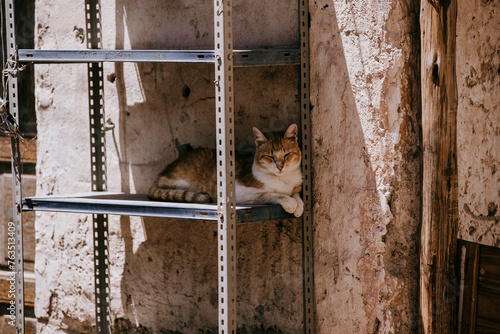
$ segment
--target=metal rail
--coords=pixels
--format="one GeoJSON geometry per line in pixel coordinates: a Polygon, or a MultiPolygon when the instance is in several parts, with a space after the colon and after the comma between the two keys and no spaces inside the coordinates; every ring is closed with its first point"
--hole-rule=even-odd
{"type": "Polygon", "coordinates": [[[315,312],[314,289],[313,244],[312,213],[311,201],[312,203],[311,190],[312,185],[311,178],[311,131],[310,108],[310,85],[309,62],[309,12],[307,0],[299,0],[299,24],[301,56],[301,69],[300,90],[301,112],[302,153],[303,157],[302,161],[303,177],[303,198],[304,202],[303,225],[303,275],[304,317],[304,333],[309,334],[315,334],[315,312]]]}
{"type": "MultiPolygon", "coordinates": [[[[89,62],[88,67],[89,116],[91,159],[91,183],[92,191],[98,192],[107,191],[106,164],[106,148],[104,128],[104,93],[103,62],[89,62]]],[[[108,218],[106,214],[93,214],[94,265],[95,301],[96,325],[96,333],[111,333],[111,328],[109,287],[108,232],[108,218]]],[[[85,0],[87,39],[87,49],[102,49],[100,11],[101,5],[99,0],[85,0]]]]}
{"type": "Polygon", "coordinates": [[[215,70],[217,149],[217,179],[218,231],[218,265],[219,327],[219,334],[236,334],[236,215],[234,145],[234,109],[233,86],[233,48],[232,13],[231,0],[214,0],[215,70]]]}
{"type": "MultiPolygon", "coordinates": [[[[21,210],[22,193],[21,190],[21,178],[22,176],[20,156],[19,138],[15,133],[11,138],[11,152],[13,203],[13,220],[15,227],[14,233],[15,249],[15,263],[14,267],[15,273],[15,290],[16,323],[17,333],[25,334],[25,329],[24,308],[25,304],[24,295],[24,263],[23,240],[23,226],[21,210]]],[[[16,50],[14,5],[13,0],[5,0],[5,20],[7,35],[7,65],[8,73],[9,111],[15,119],[17,128],[19,128],[18,88],[16,50]]]]}
{"type": "MultiPolygon", "coordinates": [[[[97,62],[171,62],[194,63],[215,63],[215,52],[210,50],[42,50],[20,49],[18,52],[18,58],[20,62],[44,63],[74,63],[97,62]]],[[[235,50],[233,54],[235,67],[256,66],[283,65],[300,65],[300,51],[297,49],[270,49],[268,50],[235,50]]]]}

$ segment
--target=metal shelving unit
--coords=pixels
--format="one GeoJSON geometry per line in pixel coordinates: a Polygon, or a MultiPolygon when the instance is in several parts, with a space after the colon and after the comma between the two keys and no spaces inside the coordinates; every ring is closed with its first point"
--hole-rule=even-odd
{"type": "Polygon", "coordinates": [[[293,65],[301,67],[300,89],[302,145],[304,182],[303,195],[305,206],[303,218],[303,261],[304,333],[314,334],[314,299],[312,237],[309,80],[309,64],[308,29],[309,24],[308,1],[299,0],[300,49],[232,50],[232,6],[230,0],[214,0],[214,16],[215,50],[101,50],[100,0],[86,0],[87,50],[16,50],[14,20],[14,0],[6,0],[6,30],[8,35],[10,112],[17,119],[17,87],[16,70],[21,63],[88,63],[89,113],[89,124],[91,136],[91,176],[92,192],[62,196],[22,198],[18,137],[12,137],[12,155],[15,223],[16,227],[16,322],[18,333],[24,333],[24,314],[22,228],[22,211],[50,211],[87,213],[93,215],[94,257],[96,309],[96,333],[107,333],[111,332],[109,302],[108,234],[108,215],[128,215],[211,220],[217,221],[218,226],[219,318],[219,333],[236,334],[236,223],[244,223],[294,218],[277,205],[265,205],[245,206],[236,205],[235,195],[234,146],[234,111],[233,68],[243,66],[293,65]],[[106,148],[104,132],[103,62],[158,62],[213,63],[215,67],[215,76],[218,166],[218,196],[216,205],[157,202],[149,201],[146,195],[107,192],[106,177],[106,148]]]}

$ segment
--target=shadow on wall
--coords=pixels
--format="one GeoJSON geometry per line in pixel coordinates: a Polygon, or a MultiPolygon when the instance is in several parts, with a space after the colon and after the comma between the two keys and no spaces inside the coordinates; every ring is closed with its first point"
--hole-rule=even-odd
{"type": "Polygon", "coordinates": [[[334,332],[373,333],[393,331],[409,333],[417,331],[418,241],[418,229],[420,218],[420,128],[418,75],[418,9],[391,7],[391,15],[378,32],[373,30],[377,20],[369,21],[384,11],[372,2],[365,9],[353,8],[357,2],[337,3],[331,5],[315,2],[311,7],[311,92],[313,143],[313,178],[315,241],[315,275],[317,332],[334,332]],[[392,49],[403,49],[408,60],[384,65],[382,54],[392,49]],[[413,27],[399,26],[391,17],[407,10],[413,19],[413,27]]]}
{"type": "MultiPolygon", "coordinates": [[[[121,232],[125,245],[125,264],[121,286],[124,317],[115,321],[115,331],[127,333],[134,330],[146,333],[217,333],[218,311],[217,278],[217,225],[211,222],[141,218],[145,241],[134,246],[134,238],[138,238],[135,218],[121,216],[121,232]]],[[[118,141],[123,192],[146,193],[157,173],[175,158],[183,145],[215,147],[215,113],[214,70],[212,64],[170,64],[140,63],[135,65],[115,63],[115,82],[119,98],[119,117],[120,137],[118,141]]],[[[238,324],[240,333],[275,333],[300,332],[302,327],[302,268],[300,219],[242,225],[238,226],[238,324]]],[[[117,0],[116,5],[116,48],[149,49],[204,48],[213,48],[212,21],[213,11],[211,4],[188,1],[171,3],[155,1],[149,4],[117,0]],[[192,11],[191,17],[185,11],[192,11]]],[[[252,125],[263,129],[284,130],[290,123],[299,121],[298,83],[299,73],[295,66],[281,67],[235,69],[235,85],[236,139],[237,147],[246,150],[253,145],[252,125]]],[[[288,23],[278,30],[276,40],[288,28],[288,23]]],[[[253,33],[244,43],[252,44],[257,37],[253,33]]],[[[286,43],[295,43],[295,35],[293,39],[280,39],[286,43]]],[[[258,25],[255,29],[265,30],[265,25],[258,25]]],[[[272,40],[265,40],[269,44],[279,44],[272,40]]]]}

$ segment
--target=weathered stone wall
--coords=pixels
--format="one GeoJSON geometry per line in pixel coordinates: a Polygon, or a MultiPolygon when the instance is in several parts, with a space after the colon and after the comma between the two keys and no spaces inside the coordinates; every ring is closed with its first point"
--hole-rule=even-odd
{"type": "Polygon", "coordinates": [[[311,93],[314,154],[313,167],[314,220],[315,228],[315,272],[318,333],[407,333],[416,329],[418,264],[418,227],[420,219],[420,177],[421,169],[418,64],[419,45],[418,24],[418,6],[409,1],[316,1],[311,3],[311,93]]]}
{"type": "Polygon", "coordinates": [[[498,1],[474,1],[458,2],[457,47],[457,82],[459,99],[458,110],[458,157],[459,179],[459,237],[469,241],[500,247],[500,171],[500,52],[500,5],[498,1]]]}

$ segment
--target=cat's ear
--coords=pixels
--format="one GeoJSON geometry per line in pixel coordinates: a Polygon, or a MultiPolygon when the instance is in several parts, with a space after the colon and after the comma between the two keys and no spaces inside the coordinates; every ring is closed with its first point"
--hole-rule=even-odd
{"type": "Polygon", "coordinates": [[[255,127],[253,127],[253,132],[255,140],[256,147],[258,147],[264,143],[268,141],[267,139],[261,131],[255,127]]]}
{"type": "Polygon", "coordinates": [[[292,141],[297,142],[298,130],[298,129],[296,124],[291,124],[285,133],[284,138],[292,141]]]}

